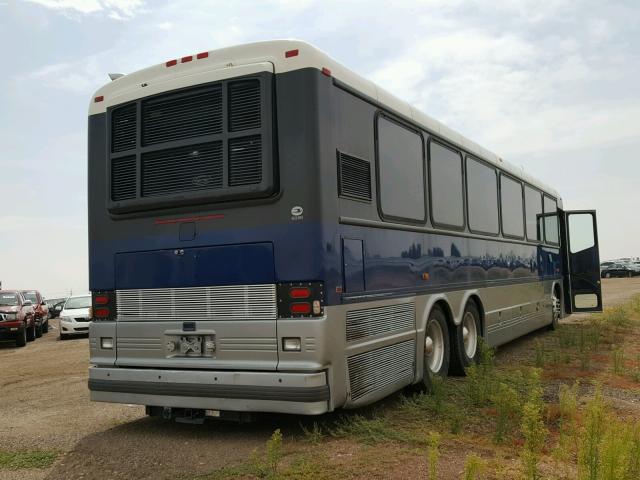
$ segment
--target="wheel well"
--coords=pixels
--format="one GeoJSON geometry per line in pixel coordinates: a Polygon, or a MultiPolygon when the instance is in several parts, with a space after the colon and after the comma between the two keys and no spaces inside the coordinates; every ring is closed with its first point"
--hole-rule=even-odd
{"type": "Polygon", "coordinates": [[[474,302],[479,313],[480,317],[480,336],[484,337],[485,319],[485,314],[484,309],[482,303],[480,299],[477,295],[471,295],[467,301],[467,302],[472,301],[474,302]]]}

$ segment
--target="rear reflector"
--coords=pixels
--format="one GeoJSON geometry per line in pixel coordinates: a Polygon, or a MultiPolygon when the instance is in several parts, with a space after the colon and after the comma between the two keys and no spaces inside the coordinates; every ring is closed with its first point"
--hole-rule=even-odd
{"type": "Polygon", "coordinates": [[[289,290],[289,294],[290,298],[298,299],[302,299],[307,298],[310,296],[311,292],[310,288],[306,287],[294,287],[289,290]]]}
{"type": "Polygon", "coordinates": [[[177,64],[177,60],[174,59],[166,62],[166,67],[171,67],[176,65],[177,64]]]}
{"type": "Polygon", "coordinates": [[[298,48],[293,50],[290,50],[285,52],[285,58],[289,58],[291,57],[298,56],[299,52],[298,48]]]}
{"type": "Polygon", "coordinates": [[[186,56],[181,58],[181,63],[184,63],[189,62],[193,60],[193,56],[186,56]]]}
{"type": "Polygon", "coordinates": [[[200,52],[202,53],[198,53],[196,56],[197,59],[203,59],[208,57],[209,55],[209,53],[207,52],[200,52]]]}
{"type": "Polygon", "coordinates": [[[94,102],[96,103],[101,102],[104,100],[104,96],[97,96],[94,98],[94,102]]]}
{"type": "Polygon", "coordinates": [[[311,311],[311,304],[307,302],[298,302],[296,303],[292,303],[290,306],[290,312],[294,314],[309,314],[311,311]]]}

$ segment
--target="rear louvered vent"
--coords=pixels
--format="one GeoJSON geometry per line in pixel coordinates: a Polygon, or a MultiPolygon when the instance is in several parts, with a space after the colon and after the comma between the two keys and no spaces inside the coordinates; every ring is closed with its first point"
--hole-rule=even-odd
{"type": "Polygon", "coordinates": [[[118,152],[130,150],[136,147],[136,115],[137,113],[136,104],[130,104],[113,110],[112,117],[112,131],[111,146],[112,152],[118,152]]]}
{"type": "Polygon", "coordinates": [[[261,111],[260,82],[257,80],[231,82],[228,87],[229,119],[229,131],[239,131],[260,128],[261,124],[261,111]]]}
{"type": "Polygon", "coordinates": [[[391,345],[367,352],[348,357],[348,365],[351,401],[355,401],[367,396],[373,395],[388,388],[396,388],[411,383],[414,374],[415,340],[410,340],[397,344],[391,345]]]}
{"type": "Polygon", "coordinates": [[[378,335],[387,334],[394,332],[406,331],[414,328],[414,302],[353,311],[347,312],[346,331],[346,337],[348,342],[359,340],[378,335]]]}
{"type": "Polygon", "coordinates": [[[150,145],[183,139],[222,133],[223,128],[222,109],[222,85],[216,85],[206,89],[202,89],[188,95],[182,94],[156,98],[142,102],[142,139],[143,145],[150,145]]]}
{"type": "Polygon", "coordinates": [[[223,165],[222,142],[215,142],[207,144],[195,145],[147,153],[142,155],[142,196],[147,197],[169,195],[194,191],[221,188],[223,179],[223,165]]]}
{"type": "Polygon", "coordinates": [[[261,137],[257,135],[255,136],[239,138],[229,140],[229,185],[232,186],[259,184],[262,178],[262,152],[261,137]]]}
{"type": "Polygon", "coordinates": [[[339,189],[339,196],[366,201],[371,201],[371,169],[370,162],[338,151],[339,189]]]}
{"type": "Polygon", "coordinates": [[[111,173],[111,197],[112,201],[118,201],[136,198],[136,160],[135,156],[117,158],[112,160],[111,173]]]}

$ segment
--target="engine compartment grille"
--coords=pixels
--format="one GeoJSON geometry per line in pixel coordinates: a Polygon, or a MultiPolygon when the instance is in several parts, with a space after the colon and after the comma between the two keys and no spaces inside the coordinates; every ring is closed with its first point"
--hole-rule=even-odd
{"type": "Polygon", "coordinates": [[[264,72],[246,77],[234,78],[160,94],[108,109],[110,134],[109,210],[115,213],[169,207],[198,203],[267,197],[273,193],[276,185],[272,143],[272,124],[263,119],[272,118],[272,74],[264,72]]]}
{"type": "Polygon", "coordinates": [[[265,320],[277,318],[276,288],[275,284],[264,284],[260,285],[244,285],[176,288],[116,290],[117,321],[208,320],[265,320]]]}

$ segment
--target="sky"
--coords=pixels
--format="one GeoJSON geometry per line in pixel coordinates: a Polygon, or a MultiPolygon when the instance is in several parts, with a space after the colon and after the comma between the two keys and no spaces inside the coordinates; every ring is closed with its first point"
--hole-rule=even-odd
{"type": "Polygon", "coordinates": [[[189,54],[257,40],[296,38],[312,43],[343,64],[559,190],[566,209],[597,209],[601,259],[640,255],[640,2],[540,0],[353,2],[346,1],[270,0],[248,1],[127,0],[0,0],[0,280],[5,288],[38,288],[47,296],[88,291],[87,249],[86,134],[88,104],[93,92],[108,81],[108,72],[129,72],[189,54]]]}

